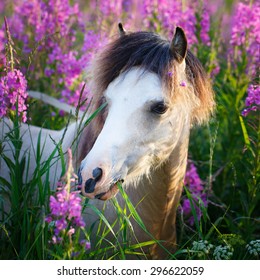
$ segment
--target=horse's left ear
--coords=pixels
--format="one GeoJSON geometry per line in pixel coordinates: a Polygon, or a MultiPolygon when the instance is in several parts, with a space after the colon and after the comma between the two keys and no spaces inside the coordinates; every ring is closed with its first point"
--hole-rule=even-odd
{"type": "Polygon", "coordinates": [[[118,24],[118,28],[120,36],[120,37],[124,36],[126,33],[126,32],[121,22],[118,24]]]}
{"type": "Polygon", "coordinates": [[[171,43],[170,48],[171,51],[174,56],[179,63],[183,63],[181,62],[185,59],[187,52],[187,39],[185,34],[182,28],[178,27],[176,27],[176,31],[175,32],[174,37],[171,43]]]}

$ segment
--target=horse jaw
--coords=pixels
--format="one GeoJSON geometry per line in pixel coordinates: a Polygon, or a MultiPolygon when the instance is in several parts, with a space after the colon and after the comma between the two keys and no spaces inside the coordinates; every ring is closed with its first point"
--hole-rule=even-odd
{"type": "Polygon", "coordinates": [[[81,163],[81,174],[83,183],[82,188],[82,192],[85,196],[90,198],[109,199],[117,193],[116,182],[123,180],[126,185],[136,184],[143,175],[149,176],[150,170],[159,166],[167,159],[178,142],[183,128],[185,119],[181,110],[178,106],[173,106],[163,115],[157,115],[151,111],[151,105],[157,102],[165,100],[160,79],[154,73],[146,72],[139,68],[133,68],[132,70],[119,76],[108,87],[105,94],[108,104],[108,114],[103,128],[90,152],[81,163]],[[94,189],[88,192],[85,189],[85,183],[89,178],[93,178],[93,170],[98,167],[102,170],[102,176],[95,184],[94,189]]]}

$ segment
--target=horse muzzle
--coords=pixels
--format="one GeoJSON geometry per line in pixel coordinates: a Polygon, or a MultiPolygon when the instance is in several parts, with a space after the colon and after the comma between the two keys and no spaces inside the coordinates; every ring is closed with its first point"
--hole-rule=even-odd
{"type": "Polygon", "coordinates": [[[108,178],[103,178],[104,176],[103,177],[104,172],[101,168],[97,167],[92,172],[92,177],[88,178],[83,184],[83,181],[81,169],[79,169],[78,174],[78,182],[80,186],[81,184],[81,191],[84,196],[88,198],[93,199],[107,200],[113,197],[117,194],[119,190],[117,184],[118,183],[123,183],[124,181],[123,179],[119,178],[111,180],[106,179],[108,178]],[[109,180],[110,184],[106,184],[109,180]]]}

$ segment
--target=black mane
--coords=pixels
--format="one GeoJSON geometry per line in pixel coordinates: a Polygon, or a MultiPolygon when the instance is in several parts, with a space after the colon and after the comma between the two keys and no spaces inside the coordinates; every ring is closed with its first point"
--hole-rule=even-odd
{"type": "MultiPolygon", "coordinates": [[[[100,54],[97,59],[93,69],[93,77],[92,81],[94,85],[92,91],[96,102],[96,106],[100,106],[102,97],[109,84],[122,73],[131,70],[131,68],[136,66],[141,68],[145,71],[149,71],[155,73],[161,80],[169,95],[172,97],[181,92],[179,84],[181,83],[178,71],[178,55],[172,50],[170,41],[169,41],[154,33],[141,31],[126,34],[121,36],[110,43],[100,54]]],[[[186,68],[185,66],[186,78],[190,85],[189,90],[191,90],[190,99],[194,96],[198,97],[196,108],[193,112],[193,121],[199,123],[208,119],[215,106],[214,95],[210,81],[208,76],[199,60],[188,49],[185,58],[186,68]]],[[[188,92],[186,87],[185,92],[188,92]]]]}
{"type": "Polygon", "coordinates": [[[164,39],[160,36],[151,32],[135,32],[120,37],[111,43],[104,51],[99,58],[98,62],[99,66],[96,73],[98,77],[94,77],[94,79],[98,78],[98,82],[104,91],[109,84],[123,72],[130,70],[133,66],[140,66],[145,71],[149,71],[157,74],[160,78],[164,77],[174,59],[174,57],[170,50],[170,42],[164,39]]]}
{"type": "MultiPolygon", "coordinates": [[[[121,37],[117,38],[105,47],[98,56],[92,68],[92,87],[93,101],[92,114],[100,107],[104,101],[103,95],[109,84],[121,74],[136,66],[141,68],[145,71],[149,71],[155,73],[162,81],[168,91],[171,98],[175,92],[175,88],[180,88],[176,74],[179,62],[176,59],[176,54],[172,53],[169,41],[154,33],[150,32],[135,32],[133,33],[125,34],[121,37]],[[170,71],[173,75],[168,75],[170,71]]],[[[176,94],[181,93],[185,103],[187,99],[194,100],[194,95],[198,98],[193,110],[191,118],[191,123],[201,123],[208,119],[214,108],[214,96],[210,81],[199,60],[188,50],[185,58],[186,66],[186,77],[190,84],[189,89],[185,87],[180,90],[177,90],[176,94]],[[192,91],[187,94],[187,90],[191,90],[192,87],[192,91]],[[184,90],[186,94],[182,94],[184,90]]],[[[107,107],[102,112],[95,117],[85,131],[85,141],[81,141],[80,152],[80,162],[91,149],[104,124],[107,114],[107,107]]]]}

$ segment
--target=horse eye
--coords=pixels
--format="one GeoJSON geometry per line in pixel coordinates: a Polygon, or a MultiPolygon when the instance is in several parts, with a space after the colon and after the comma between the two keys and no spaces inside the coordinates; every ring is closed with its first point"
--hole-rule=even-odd
{"type": "Polygon", "coordinates": [[[151,107],[151,111],[157,114],[164,114],[167,110],[168,109],[167,105],[163,102],[159,102],[155,104],[151,107]]]}

